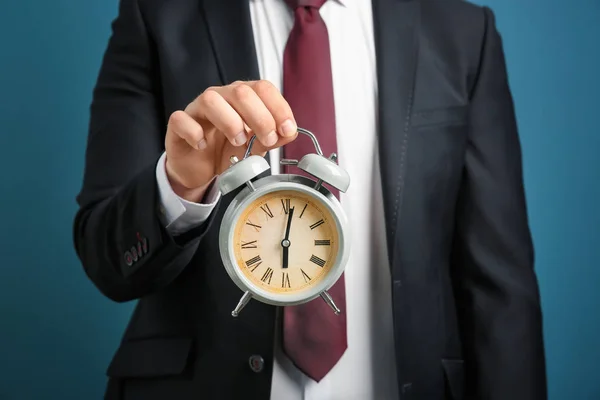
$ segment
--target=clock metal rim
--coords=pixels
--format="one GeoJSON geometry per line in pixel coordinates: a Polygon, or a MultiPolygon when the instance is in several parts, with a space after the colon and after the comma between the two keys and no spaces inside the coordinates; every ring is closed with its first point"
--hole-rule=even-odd
{"type": "Polygon", "coordinates": [[[220,255],[227,273],[235,284],[244,292],[249,291],[255,299],[265,303],[277,306],[286,306],[305,303],[319,296],[322,292],[331,288],[343,273],[350,253],[350,246],[346,241],[350,233],[346,215],[336,197],[324,187],[320,187],[318,191],[314,189],[316,182],[303,176],[288,174],[267,176],[254,182],[254,191],[246,187],[232,200],[223,217],[221,224],[219,238],[220,255]],[[270,193],[285,190],[294,190],[316,198],[329,212],[333,217],[338,234],[338,255],[335,262],[330,271],[318,284],[297,294],[271,293],[257,286],[246,277],[236,265],[234,250],[232,245],[236,222],[245,209],[256,199],[270,193]]]}

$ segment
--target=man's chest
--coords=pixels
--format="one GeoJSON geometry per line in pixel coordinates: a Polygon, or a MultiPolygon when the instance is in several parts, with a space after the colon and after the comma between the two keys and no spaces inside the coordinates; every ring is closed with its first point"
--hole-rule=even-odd
{"type": "MultiPolygon", "coordinates": [[[[363,176],[365,162],[373,164],[376,156],[380,158],[385,209],[393,214],[397,203],[399,184],[412,189],[406,194],[416,201],[404,202],[404,207],[417,207],[421,210],[444,209],[455,195],[460,178],[466,145],[468,98],[467,75],[464,60],[450,50],[442,38],[433,39],[429,33],[434,21],[420,21],[417,7],[373,11],[375,15],[357,16],[337,3],[339,13],[324,13],[330,36],[330,47],[340,161],[352,176],[363,176]]],[[[165,21],[154,28],[166,30],[158,35],[155,49],[157,86],[162,95],[162,108],[166,117],[178,109],[182,109],[194,98],[210,86],[223,85],[239,80],[267,79],[281,89],[283,51],[293,16],[262,8],[268,3],[258,2],[255,7],[227,9],[219,2],[205,2],[202,10],[186,10],[189,14],[167,32],[165,21]]]]}

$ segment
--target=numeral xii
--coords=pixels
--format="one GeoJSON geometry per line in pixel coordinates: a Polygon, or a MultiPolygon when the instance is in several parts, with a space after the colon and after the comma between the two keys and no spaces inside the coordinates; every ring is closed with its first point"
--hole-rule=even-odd
{"type": "Polygon", "coordinates": [[[283,208],[284,213],[287,214],[289,213],[290,207],[290,199],[281,199],[281,203],[283,208]]]}

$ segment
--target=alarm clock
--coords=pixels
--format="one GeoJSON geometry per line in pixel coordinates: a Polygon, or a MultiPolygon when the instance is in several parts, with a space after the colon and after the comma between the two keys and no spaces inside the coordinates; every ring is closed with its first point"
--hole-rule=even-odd
{"type": "Polygon", "coordinates": [[[347,172],[337,164],[337,157],[335,153],[325,158],[314,133],[299,127],[298,132],[310,137],[317,153],[307,153],[301,160],[281,159],[280,165],[294,165],[309,175],[288,174],[270,175],[252,180],[271,168],[265,158],[257,155],[250,155],[255,136],[251,138],[243,159],[230,158],[232,165],[220,175],[217,181],[219,190],[225,195],[244,186],[231,202],[225,212],[220,227],[219,239],[220,253],[225,268],[229,276],[244,294],[231,314],[236,318],[251,299],[277,306],[290,306],[308,302],[320,296],[331,308],[335,314],[340,314],[339,309],[327,291],[341,277],[348,259],[350,250],[347,218],[337,198],[323,184],[325,183],[342,192],[346,192],[351,181],[347,172]]]}

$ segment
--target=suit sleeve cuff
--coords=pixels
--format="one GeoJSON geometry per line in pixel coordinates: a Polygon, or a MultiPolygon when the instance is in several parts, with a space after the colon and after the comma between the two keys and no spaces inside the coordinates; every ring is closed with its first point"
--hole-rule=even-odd
{"type": "Polygon", "coordinates": [[[171,235],[178,235],[188,231],[202,224],[208,219],[220,198],[221,194],[213,180],[204,198],[201,203],[190,202],[178,196],[173,190],[168,180],[165,169],[166,153],[163,153],[157,164],[156,171],[156,177],[159,194],[161,221],[167,230],[171,235]]]}

